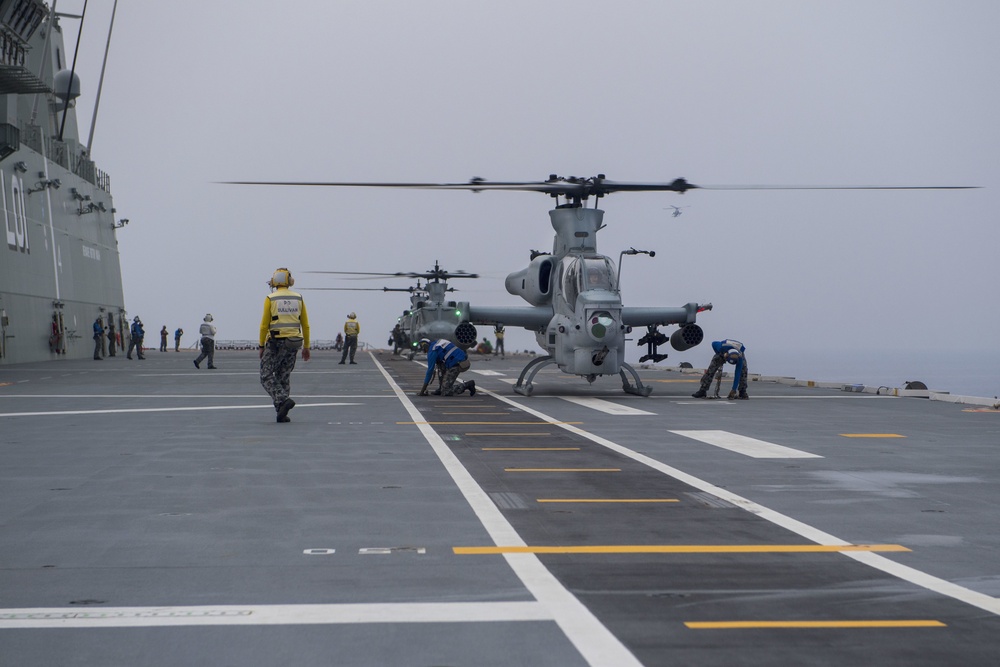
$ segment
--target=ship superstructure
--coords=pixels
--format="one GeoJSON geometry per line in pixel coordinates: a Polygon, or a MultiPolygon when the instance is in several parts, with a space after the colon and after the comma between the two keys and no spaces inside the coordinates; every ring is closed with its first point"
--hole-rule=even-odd
{"type": "Polygon", "coordinates": [[[116,221],[109,176],[97,168],[79,134],[75,102],[80,92],[80,79],[74,70],[73,53],[66,54],[59,15],[45,3],[37,0],[0,0],[0,199],[6,243],[0,251],[0,365],[63,358],[85,358],[94,352],[93,325],[99,316],[106,330],[110,325],[118,335],[127,330],[119,254],[115,231],[126,221],[116,221]]]}

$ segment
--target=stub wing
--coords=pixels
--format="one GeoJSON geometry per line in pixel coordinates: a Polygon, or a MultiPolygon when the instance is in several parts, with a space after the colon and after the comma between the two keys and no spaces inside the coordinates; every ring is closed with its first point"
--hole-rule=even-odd
{"type": "Polygon", "coordinates": [[[477,306],[469,306],[469,318],[472,323],[521,327],[534,331],[544,330],[554,316],[551,306],[482,307],[477,306]]]}
{"type": "Polygon", "coordinates": [[[622,324],[633,327],[680,324],[682,325],[696,322],[697,313],[705,308],[694,302],[681,307],[623,307],[621,311],[622,324]]]}

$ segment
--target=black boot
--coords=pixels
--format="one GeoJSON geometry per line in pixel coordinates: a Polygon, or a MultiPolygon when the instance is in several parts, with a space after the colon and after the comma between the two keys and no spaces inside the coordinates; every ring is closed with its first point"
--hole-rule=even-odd
{"type": "Polygon", "coordinates": [[[287,413],[295,406],[295,402],[291,398],[287,398],[278,406],[277,418],[277,422],[281,423],[290,421],[290,418],[288,418],[287,413]]]}

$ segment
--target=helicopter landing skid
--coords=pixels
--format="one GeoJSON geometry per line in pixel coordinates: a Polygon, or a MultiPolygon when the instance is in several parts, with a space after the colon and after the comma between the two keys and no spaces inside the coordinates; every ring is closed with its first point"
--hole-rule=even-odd
{"type": "Polygon", "coordinates": [[[623,391],[630,394],[646,397],[650,395],[652,391],[652,387],[647,386],[642,383],[636,371],[628,364],[622,363],[622,370],[620,370],[623,386],[623,391]],[[630,384],[626,371],[631,374],[635,382],[635,385],[630,384]]]}
{"type": "Polygon", "coordinates": [[[514,392],[525,396],[531,396],[533,388],[531,382],[536,373],[544,366],[555,362],[552,356],[546,355],[535,359],[528,363],[521,372],[516,384],[513,387],[514,392]],[[526,374],[528,378],[525,380],[526,374]]]}
{"type": "MultiPolygon", "coordinates": [[[[546,365],[555,363],[553,357],[547,355],[533,360],[527,364],[521,372],[517,381],[513,388],[515,393],[525,396],[531,396],[533,389],[532,380],[539,370],[546,365]]],[[[622,364],[621,376],[623,385],[623,390],[627,393],[640,396],[649,396],[653,389],[643,384],[636,371],[629,364],[622,364]],[[626,370],[632,377],[635,384],[630,383],[626,370]]]]}

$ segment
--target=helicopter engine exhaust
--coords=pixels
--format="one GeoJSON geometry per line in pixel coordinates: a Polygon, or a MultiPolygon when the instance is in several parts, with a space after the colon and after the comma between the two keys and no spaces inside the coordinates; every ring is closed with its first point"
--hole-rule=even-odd
{"type": "Polygon", "coordinates": [[[692,323],[684,326],[673,333],[670,338],[671,346],[678,351],[683,351],[691,348],[701,343],[704,338],[704,332],[700,326],[692,323]]]}
{"type": "Polygon", "coordinates": [[[477,331],[474,325],[467,321],[460,323],[455,330],[455,334],[456,340],[460,346],[467,349],[469,347],[474,344],[477,338],[477,331]]]}

